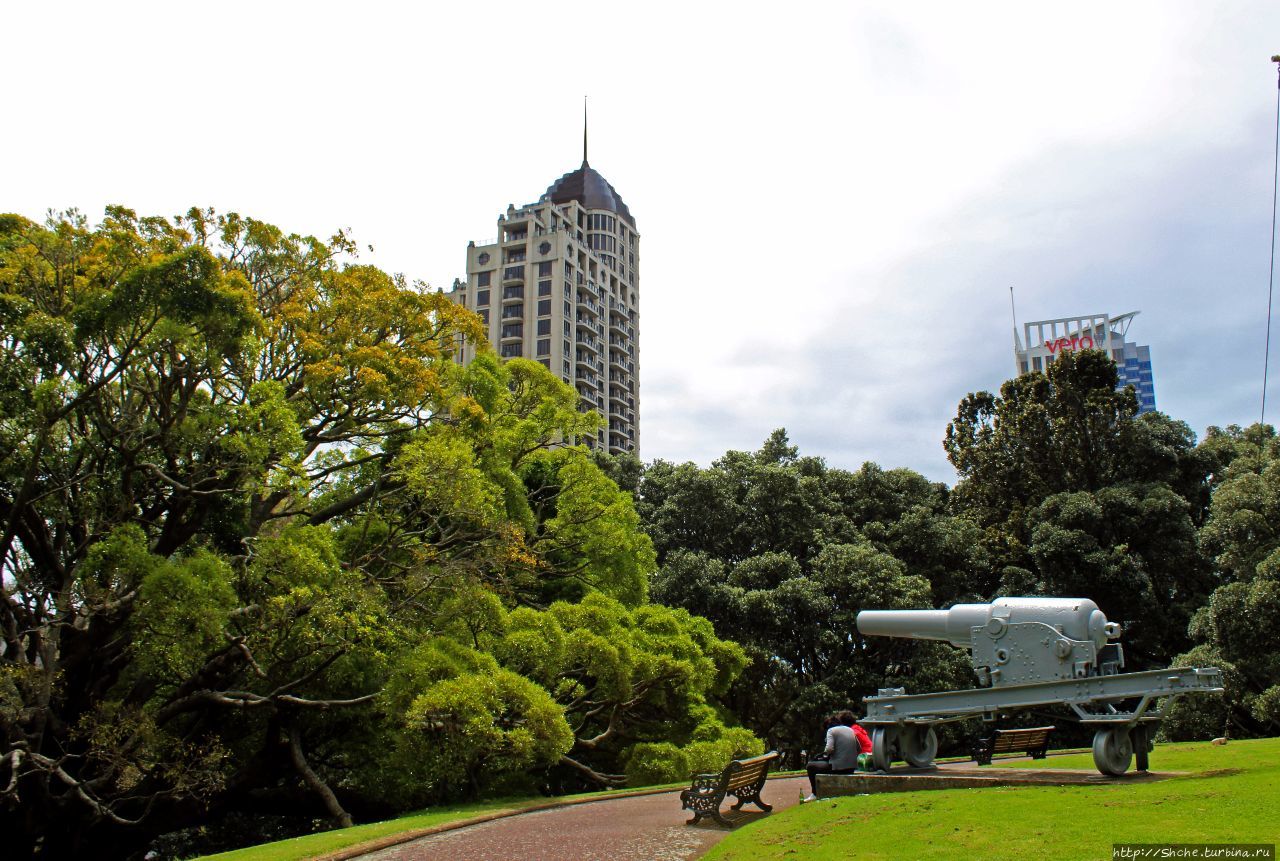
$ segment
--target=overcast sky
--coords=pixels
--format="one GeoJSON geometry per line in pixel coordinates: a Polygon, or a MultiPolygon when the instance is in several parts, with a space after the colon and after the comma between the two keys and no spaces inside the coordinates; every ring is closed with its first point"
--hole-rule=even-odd
{"type": "MultiPolygon", "coordinates": [[[[363,260],[443,288],[465,273],[466,241],[491,239],[506,205],[531,202],[581,161],[581,98],[590,95],[590,162],[612,182],[636,218],[641,240],[641,457],[708,463],[729,449],[756,449],[772,429],[785,426],[801,451],[850,469],[868,460],[953,482],[940,440],[966,392],[996,388],[1013,370],[1009,287],[1014,286],[1019,320],[1140,310],[1129,334],[1152,348],[1157,407],[1195,429],[1259,419],[1270,242],[1280,2],[752,3],[60,3],[49,0],[6,7],[0,209],[39,218],[50,208],[78,207],[96,221],[108,202],[149,214],[176,214],[195,204],[255,216],[292,231],[326,236],[343,226],[372,251],[363,260]]],[[[1273,355],[1268,418],[1280,419],[1280,364],[1273,355]]]]}

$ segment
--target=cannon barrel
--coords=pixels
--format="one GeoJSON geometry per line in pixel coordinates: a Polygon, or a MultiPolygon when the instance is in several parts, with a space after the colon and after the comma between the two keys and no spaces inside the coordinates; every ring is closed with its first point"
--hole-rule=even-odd
{"type": "Polygon", "coordinates": [[[856,622],[858,630],[865,635],[947,641],[957,646],[968,646],[971,642],[971,627],[985,625],[989,618],[990,605],[980,604],[955,605],[950,610],[868,610],[857,613],[856,622]]]}
{"type": "Polygon", "coordinates": [[[856,616],[856,626],[862,634],[905,638],[947,641],[957,646],[970,647],[974,646],[973,629],[1002,624],[1038,622],[1056,629],[1066,636],[1079,641],[1091,641],[1100,649],[1110,640],[1119,636],[1119,626],[1109,622],[1092,600],[1077,598],[1005,597],[988,604],[958,604],[946,610],[864,610],[856,616]]]}

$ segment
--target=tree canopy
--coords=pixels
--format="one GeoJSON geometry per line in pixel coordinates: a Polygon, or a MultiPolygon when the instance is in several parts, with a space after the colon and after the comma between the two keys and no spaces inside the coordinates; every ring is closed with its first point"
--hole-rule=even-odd
{"type": "Polygon", "coordinates": [[[595,434],[599,416],[577,413],[574,391],[534,361],[499,362],[486,348],[479,318],[434,291],[358,262],[350,238],[298,236],[253,219],[198,210],[167,220],[112,207],[97,227],[73,212],[39,225],[17,216],[0,216],[0,818],[13,856],[69,857],[91,845],[98,858],[141,852],[156,835],[241,814],[343,822],[518,781],[576,787],[614,782],[637,744],[685,747],[699,741],[759,747],[707,711],[746,660],[703,621],[647,602],[655,555],[632,504],[574,439],[595,434]],[[480,356],[464,368],[456,359],[467,341],[480,345],[480,356]]]}
{"type": "Polygon", "coordinates": [[[654,579],[653,598],[712,620],[718,634],[742,644],[752,661],[725,699],[746,725],[776,745],[793,749],[810,746],[823,716],[883,687],[907,684],[918,690],[969,685],[967,666],[957,652],[944,645],[860,637],[853,619],[862,608],[907,609],[971,596],[985,569],[975,524],[947,513],[948,490],[907,469],[883,470],[871,463],[854,473],[829,467],[818,457],[802,457],[780,429],[756,453],[730,452],[706,469],[657,461],[643,471],[638,506],[662,564],[654,579]]]}
{"type": "Polygon", "coordinates": [[[1167,725],[1170,733],[1190,738],[1226,733],[1238,735],[1274,734],[1280,730],[1280,614],[1280,442],[1271,426],[1255,425],[1249,428],[1211,428],[1203,445],[1218,455],[1217,483],[1208,518],[1201,532],[1202,547],[1212,558],[1220,584],[1193,617],[1189,632],[1195,646],[1178,658],[1178,663],[1221,666],[1227,679],[1225,699],[1196,698],[1178,702],[1167,725]]]}

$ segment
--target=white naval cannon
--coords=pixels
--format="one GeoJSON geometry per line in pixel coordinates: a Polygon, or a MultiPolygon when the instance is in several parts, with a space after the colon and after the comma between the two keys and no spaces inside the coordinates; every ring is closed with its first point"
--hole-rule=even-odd
{"type": "Polygon", "coordinates": [[[946,641],[968,649],[981,688],[911,695],[901,688],[880,689],[877,696],[866,698],[867,716],[859,722],[871,731],[875,766],[887,771],[895,756],[918,768],[931,767],[938,746],[934,726],[977,716],[992,722],[1001,712],[1065,704],[1082,723],[1096,726],[1093,748],[1094,762],[1103,774],[1118,775],[1127,771],[1136,751],[1139,770],[1146,770],[1151,735],[1173,701],[1187,692],[1222,692],[1221,672],[1216,668],[1180,668],[1134,673],[1121,673],[1124,664],[1119,625],[1110,621],[1092,600],[1080,598],[1005,597],[988,604],[959,604],[947,610],[864,610],[857,615],[856,625],[861,634],[946,641]]]}

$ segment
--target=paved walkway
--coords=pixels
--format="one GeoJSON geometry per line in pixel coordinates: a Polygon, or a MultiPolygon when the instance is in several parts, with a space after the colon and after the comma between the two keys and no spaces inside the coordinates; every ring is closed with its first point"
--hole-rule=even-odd
{"type": "MultiPolygon", "coordinates": [[[[729,832],[704,821],[696,827],[685,824],[691,814],[681,809],[678,790],[656,794],[598,801],[513,816],[421,838],[359,857],[361,861],[530,861],[681,861],[698,857],[729,832]]],[[[804,777],[770,779],[760,795],[776,811],[795,805],[808,785],[804,777]]],[[[750,804],[743,811],[755,810],[750,804]]]]}
{"type": "MultiPolygon", "coordinates": [[[[680,861],[697,858],[730,832],[704,820],[697,827],[685,824],[691,814],[681,809],[678,790],[653,794],[601,800],[511,816],[439,833],[359,856],[359,861],[587,861],[680,861]]],[[[940,763],[937,772],[926,776],[900,765],[888,776],[857,775],[864,779],[892,783],[929,781],[929,788],[944,788],[946,782],[972,777],[1013,782],[1092,785],[1160,780],[1170,775],[1131,773],[1116,779],[1085,770],[978,768],[968,762],[940,763]]],[[[805,777],[770,778],[761,796],[778,811],[794,806],[809,786],[805,777]]],[[[742,823],[765,816],[748,804],[742,823]]],[[[877,788],[859,787],[853,791],[894,791],[901,786],[877,788]]]]}

